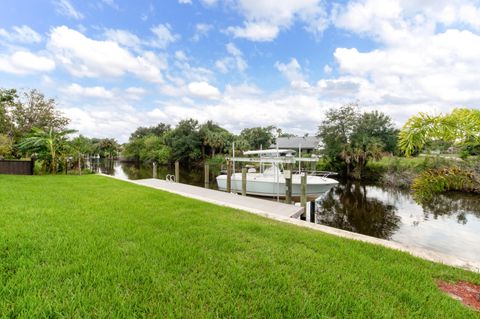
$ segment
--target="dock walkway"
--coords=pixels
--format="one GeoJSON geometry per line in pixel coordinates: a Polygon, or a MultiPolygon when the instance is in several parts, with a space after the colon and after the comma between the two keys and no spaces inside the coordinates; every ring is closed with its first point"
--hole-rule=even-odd
{"type": "Polygon", "coordinates": [[[273,201],[238,195],[236,194],[223,192],[185,184],[172,182],[158,179],[143,179],[141,180],[132,180],[133,183],[154,188],[173,193],[227,207],[238,209],[272,218],[278,219],[279,217],[288,218],[298,218],[303,212],[303,208],[298,206],[290,205],[273,201]]]}

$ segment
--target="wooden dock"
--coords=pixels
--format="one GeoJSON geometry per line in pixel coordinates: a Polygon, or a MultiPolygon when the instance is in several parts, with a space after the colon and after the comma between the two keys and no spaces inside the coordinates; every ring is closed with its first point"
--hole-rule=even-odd
{"type": "Polygon", "coordinates": [[[290,218],[298,218],[303,212],[303,208],[299,206],[290,205],[274,201],[245,196],[208,189],[200,187],[157,179],[144,179],[140,180],[132,180],[129,182],[169,192],[219,205],[242,210],[271,218],[279,219],[290,218]]]}

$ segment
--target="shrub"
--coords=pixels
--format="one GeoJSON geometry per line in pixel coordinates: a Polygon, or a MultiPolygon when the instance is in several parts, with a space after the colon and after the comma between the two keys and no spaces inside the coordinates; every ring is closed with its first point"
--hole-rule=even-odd
{"type": "Polygon", "coordinates": [[[475,174],[470,171],[455,167],[448,167],[450,168],[429,169],[420,174],[417,178],[415,178],[412,185],[412,189],[414,192],[414,198],[419,201],[430,200],[435,194],[450,191],[476,192],[480,191],[479,183],[475,174]]]}

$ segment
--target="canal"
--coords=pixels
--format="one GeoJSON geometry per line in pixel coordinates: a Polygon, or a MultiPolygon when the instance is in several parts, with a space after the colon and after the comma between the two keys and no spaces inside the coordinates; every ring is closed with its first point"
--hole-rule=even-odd
{"type": "MultiPolygon", "coordinates": [[[[455,256],[471,261],[480,262],[480,196],[462,193],[452,193],[436,196],[432,201],[425,203],[417,203],[412,197],[410,192],[396,189],[388,189],[375,184],[341,181],[338,185],[317,199],[315,222],[321,224],[405,244],[411,246],[420,247],[455,256]]],[[[141,165],[133,163],[123,163],[110,161],[99,164],[98,170],[103,173],[127,179],[140,179],[152,177],[152,167],[148,165],[141,165]]],[[[187,170],[181,170],[180,182],[198,186],[204,186],[203,168],[194,168],[187,170]]],[[[220,168],[210,167],[210,187],[216,190],[215,176],[219,174],[220,168]]],[[[164,179],[167,174],[173,174],[175,169],[166,167],[158,167],[158,178],[164,179]]]]}

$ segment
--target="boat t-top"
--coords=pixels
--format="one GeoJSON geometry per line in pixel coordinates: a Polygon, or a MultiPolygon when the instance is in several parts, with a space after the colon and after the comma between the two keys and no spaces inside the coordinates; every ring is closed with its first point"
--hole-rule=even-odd
{"type": "MultiPolygon", "coordinates": [[[[242,154],[248,156],[253,155],[257,157],[237,157],[227,158],[233,163],[233,172],[231,175],[231,192],[236,193],[242,193],[242,173],[235,173],[235,163],[238,162],[256,163],[258,165],[247,165],[248,169],[246,176],[246,193],[254,196],[284,197],[286,193],[286,178],[292,178],[292,196],[301,196],[301,174],[307,174],[306,186],[306,193],[308,196],[319,195],[325,193],[338,184],[338,181],[328,177],[336,173],[313,170],[309,172],[302,168],[302,162],[318,162],[319,157],[295,157],[295,151],[286,149],[270,149],[264,150],[247,151],[242,154]],[[298,167],[295,171],[287,169],[287,164],[291,167],[296,163],[298,167]]],[[[217,183],[219,190],[226,191],[227,187],[227,175],[223,174],[216,177],[217,183]]]]}

